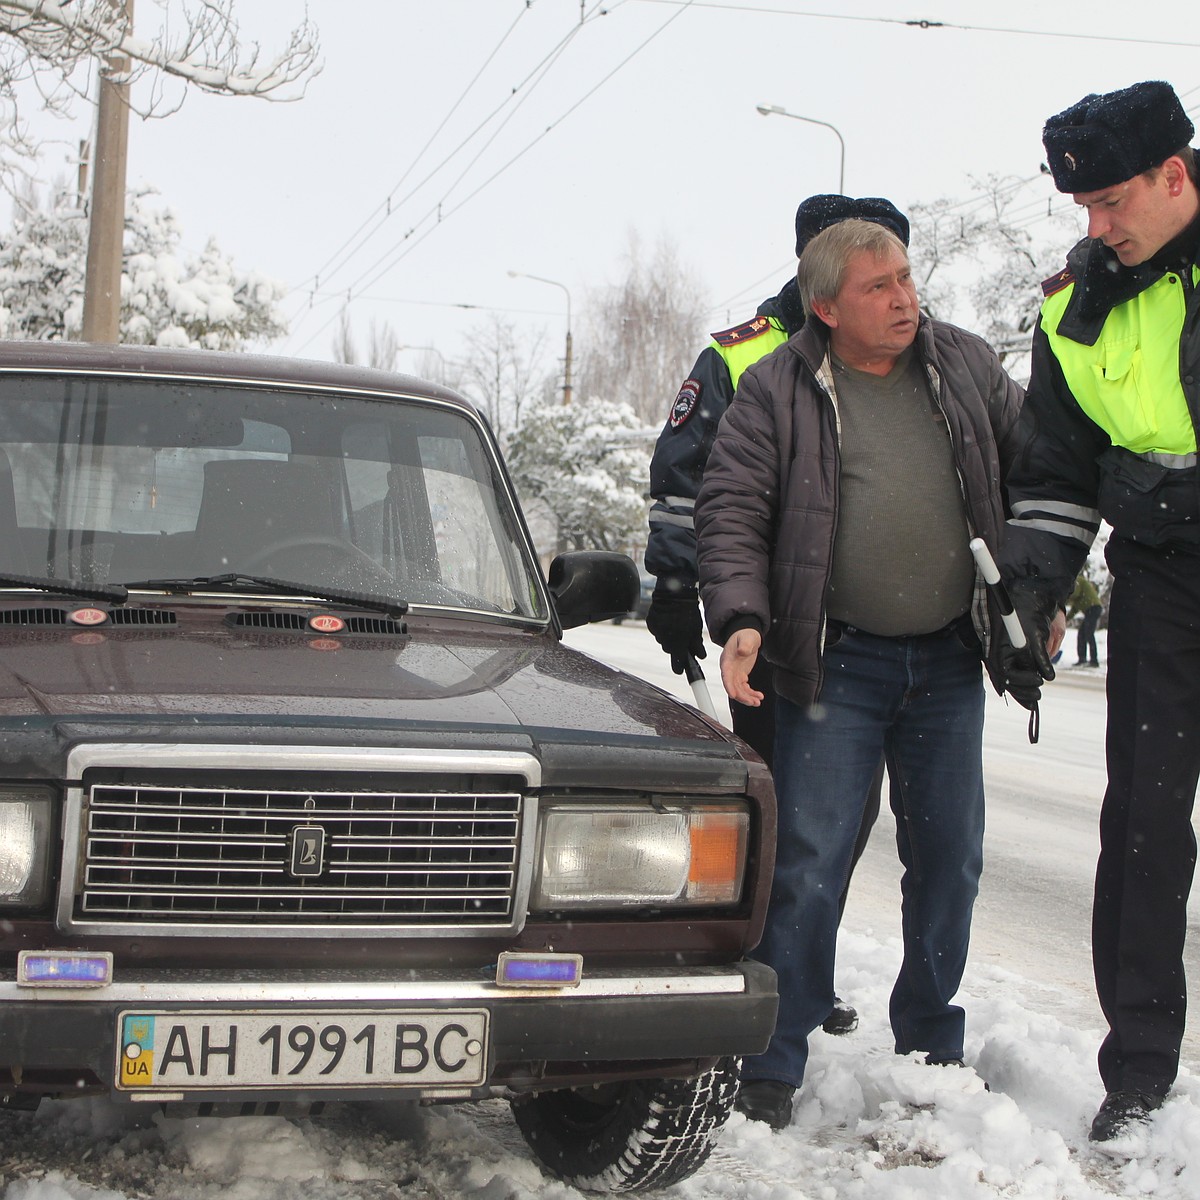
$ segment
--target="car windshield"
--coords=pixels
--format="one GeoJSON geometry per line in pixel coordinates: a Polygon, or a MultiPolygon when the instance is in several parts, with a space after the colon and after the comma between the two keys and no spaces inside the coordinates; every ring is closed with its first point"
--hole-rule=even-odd
{"type": "Polygon", "coordinates": [[[188,580],[235,573],[385,597],[401,602],[546,619],[545,605],[521,528],[497,467],[476,425],[457,409],[431,402],[214,383],[31,374],[0,379],[0,574],[43,577],[88,586],[135,584],[155,579],[188,580]]]}

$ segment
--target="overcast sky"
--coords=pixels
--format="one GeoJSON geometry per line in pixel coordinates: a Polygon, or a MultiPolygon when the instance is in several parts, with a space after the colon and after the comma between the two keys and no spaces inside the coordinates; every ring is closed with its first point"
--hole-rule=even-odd
{"type": "MultiPolygon", "coordinates": [[[[746,317],[794,269],[792,222],[797,201],[814,192],[837,191],[842,164],[848,194],[888,196],[901,207],[946,196],[968,199],[988,174],[1031,179],[1027,211],[1039,215],[1055,194],[1040,174],[1042,121],[1083,96],[1154,77],[1172,81],[1194,116],[1200,108],[1199,33],[1194,4],[1176,0],[1098,0],[1076,5],[1010,0],[586,0],[308,0],[308,15],[321,32],[323,71],[293,105],[194,94],[167,120],[132,123],[128,182],[153,184],[182,220],[187,246],[198,251],[211,234],[241,268],[261,270],[288,285],[292,335],[278,350],[328,359],[338,313],[346,303],[362,342],[371,318],[392,324],[402,344],[458,355],[464,332],[496,312],[559,343],[570,298],[577,333],[590,290],[620,279],[632,231],[648,246],[667,236],[693,264],[717,329],[746,317]],[[776,104],[827,126],[756,113],[758,104],[776,104]],[[510,270],[554,279],[561,287],[508,276],[510,270]]],[[[245,31],[272,51],[303,6],[278,0],[236,0],[245,31]]],[[[148,0],[138,0],[138,33],[149,37],[158,15],[148,0]]],[[[415,370],[423,352],[411,349],[400,364],[415,370]]]]}

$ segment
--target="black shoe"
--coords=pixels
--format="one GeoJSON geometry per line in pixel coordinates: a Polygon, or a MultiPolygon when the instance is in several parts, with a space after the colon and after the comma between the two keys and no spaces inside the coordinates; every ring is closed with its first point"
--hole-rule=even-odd
{"type": "Polygon", "coordinates": [[[848,1034],[858,1027],[858,1014],[856,1009],[835,996],[833,1009],[823,1023],[822,1028],[826,1033],[837,1036],[848,1034]]]}
{"type": "Polygon", "coordinates": [[[1153,1094],[1135,1091],[1112,1091],[1107,1094],[1091,1126],[1088,1139],[1093,1142],[1107,1142],[1122,1135],[1135,1125],[1144,1123],[1152,1112],[1161,1106],[1164,1097],[1153,1094]]]}
{"type": "Polygon", "coordinates": [[[792,1085],[776,1080],[763,1079],[742,1082],[734,1107],[750,1120],[764,1122],[777,1131],[786,1128],[791,1122],[795,1089],[792,1085]]]}

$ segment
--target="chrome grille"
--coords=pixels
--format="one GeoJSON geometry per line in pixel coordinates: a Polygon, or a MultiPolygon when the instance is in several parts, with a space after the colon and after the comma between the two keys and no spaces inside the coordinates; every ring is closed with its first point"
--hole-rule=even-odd
{"type": "Polygon", "coordinates": [[[105,924],[267,925],[503,928],[512,925],[517,876],[521,793],[263,790],[98,783],[88,787],[85,807],[86,833],[74,919],[105,924]],[[293,868],[293,843],[304,829],[322,830],[320,873],[311,876],[293,868]]]}

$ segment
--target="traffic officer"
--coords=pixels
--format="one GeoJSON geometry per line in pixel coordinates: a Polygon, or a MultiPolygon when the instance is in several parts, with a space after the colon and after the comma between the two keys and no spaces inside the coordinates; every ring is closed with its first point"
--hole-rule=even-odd
{"type": "Polygon", "coordinates": [[[1196,466],[1200,403],[1200,193],[1192,124],[1169,84],[1153,80],[1103,95],[1092,94],[1046,121],[1043,139],[1054,184],[1086,212],[1089,235],[1070,251],[1065,269],[1044,284],[1045,297],[1034,336],[1032,375],[1021,421],[1028,443],[1008,481],[1012,513],[1000,559],[1016,607],[1031,637],[1027,651],[1002,650],[1003,673],[1028,700],[1053,673],[1044,653],[1044,632],[1056,606],[1068,596],[1102,519],[1113,527],[1105,555],[1113,578],[1109,615],[1107,786],[1100,821],[1101,842],[1093,909],[1093,958],[1099,1001],[1110,1028],[1097,1058],[1106,1095],[1090,1129],[1092,1141],[1109,1142],[1158,1109],[1176,1077],[1185,1020],[1186,990],[1182,958],[1196,852],[1191,817],[1200,769],[1200,476],[1196,466]]]}
{"type": "MultiPolygon", "coordinates": [[[[673,671],[682,675],[687,657],[706,657],[699,601],[693,507],[719,422],[732,401],[741,375],[747,367],[785,343],[803,324],[805,318],[794,274],[775,295],[762,302],[751,320],[713,334],[674,401],[650,463],[651,506],[645,565],[657,580],[645,623],[670,658],[673,671]]],[[[888,200],[819,193],[800,203],[795,220],[797,259],[815,234],[848,218],[863,218],[889,228],[908,246],[909,220],[888,200]]],[[[733,728],[771,766],[773,757],[775,715],[771,668],[761,659],[751,676],[751,685],[765,697],[759,708],[729,701],[733,728]]],[[[872,784],[854,857],[857,863],[879,810],[882,762],[872,784]]],[[[830,1033],[847,1033],[857,1027],[857,1011],[835,997],[835,1005],[823,1028],[830,1033]]]]}

